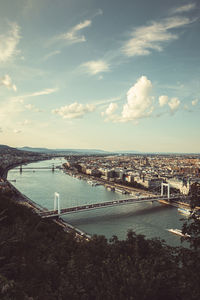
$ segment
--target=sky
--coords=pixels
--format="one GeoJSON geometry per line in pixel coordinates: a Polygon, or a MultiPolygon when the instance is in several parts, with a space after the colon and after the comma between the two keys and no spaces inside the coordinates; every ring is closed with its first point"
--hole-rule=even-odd
{"type": "Polygon", "coordinates": [[[28,146],[32,147],[101,149],[110,151],[131,150],[146,152],[169,152],[200,153],[200,2],[196,0],[83,0],[0,0],[0,143],[15,147],[28,146]]]}

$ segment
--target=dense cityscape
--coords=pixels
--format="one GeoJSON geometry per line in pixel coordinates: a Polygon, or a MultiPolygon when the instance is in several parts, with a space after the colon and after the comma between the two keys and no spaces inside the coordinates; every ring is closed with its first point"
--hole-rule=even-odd
{"type": "MultiPolygon", "coordinates": [[[[197,154],[164,154],[152,154],[148,155],[136,154],[132,154],[96,155],[82,155],[80,151],[80,155],[71,155],[65,156],[66,162],[64,165],[67,171],[74,175],[84,174],[94,178],[99,178],[111,183],[120,183],[125,186],[127,185],[156,192],[160,190],[161,183],[164,182],[169,183],[171,188],[175,189],[180,193],[184,195],[189,195],[192,183],[200,183],[200,156],[197,154]]],[[[36,161],[49,159],[59,155],[55,153],[50,154],[25,151],[19,150],[5,146],[1,146],[0,153],[0,167],[1,177],[11,168],[36,161]]]]}
{"type": "Polygon", "coordinates": [[[67,157],[67,161],[65,165],[67,169],[73,171],[73,173],[80,173],[103,179],[109,182],[116,182],[124,184],[128,184],[149,190],[159,190],[162,182],[169,183],[171,187],[177,190],[182,194],[186,195],[189,194],[191,185],[196,182],[200,183],[200,159],[199,155],[154,155],[150,155],[128,155],[94,156],[79,157],[75,156],[67,157]]]}

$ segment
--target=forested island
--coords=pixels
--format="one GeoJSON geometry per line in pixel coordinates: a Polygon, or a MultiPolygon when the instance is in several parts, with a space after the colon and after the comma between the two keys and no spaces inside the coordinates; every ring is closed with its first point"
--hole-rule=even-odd
{"type": "MultiPolygon", "coordinates": [[[[49,299],[134,299],[143,300],[152,299],[156,300],[165,299],[195,300],[200,298],[200,219],[194,214],[183,228],[183,232],[189,235],[189,248],[168,246],[164,241],[157,239],[148,239],[131,231],[128,232],[126,240],[120,240],[115,236],[109,241],[103,236],[94,235],[90,241],[76,239],[75,234],[64,232],[62,228],[52,221],[42,219],[31,209],[16,202],[10,192],[0,192],[0,300],[17,299],[49,299]]],[[[198,189],[194,186],[192,191],[193,195],[191,204],[194,208],[199,200],[198,189]]]]}

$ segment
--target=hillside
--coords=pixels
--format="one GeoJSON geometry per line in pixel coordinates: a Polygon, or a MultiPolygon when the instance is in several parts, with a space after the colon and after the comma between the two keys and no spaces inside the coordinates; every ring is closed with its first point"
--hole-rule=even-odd
{"type": "Polygon", "coordinates": [[[169,247],[164,242],[157,239],[148,240],[141,235],[137,235],[133,232],[129,232],[126,240],[121,241],[114,237],[108,242],[104,236],[93,236],[91,241],[77,241],[74,235],[65,233],[57,224],[50,220],[43,220],[27,207],[18,205],[11,199],[12,195],[0,194],[0,299],[5,300],[13,299],[54,300],[60,299],[91,300],[121,300],[162,300],[198,300],[200,296],[200,246],[190,249],[169,247]]]}
{"type": "Polygon", "coordinates": [[[60,153],[69,154],[101,154],[105,154],[109,153],[109,152],[101,150],[95,149],[57,149],[39,148],[34,148],[26,146],[21,148],[16,148],[23,151],[28,151],[41,153],[45,153],[50,154],[57,153],[62,154],[60,153]]]}

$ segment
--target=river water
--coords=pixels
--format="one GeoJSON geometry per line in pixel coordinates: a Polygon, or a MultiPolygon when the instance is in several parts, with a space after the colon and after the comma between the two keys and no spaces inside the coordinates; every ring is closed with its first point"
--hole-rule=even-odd
{"type": "MultiPolygon", "coordinates": [[[[115,207],[110,207],[84,212],[73,213],[69,215],[63,216],[64,220],[85,232],[91,235],[96,234],[102,234],[109,238],[116,234],[121,239],[125,238],[128,230],[131,229],[138,234],[142,234],[149,238],[158,237],[165,240],[167,244],[174,246],[180,246],[180,237],[167,231],[168,228],[176,228],[181,229],[182,223],[181,218],[187,219],[177,211],[177,208],[160,204],[159,202],[149,203],[131,204],[115,207]]],[[[65,208],[85,204],[108,201],[118,199],[130,198],[130,195],[123,195],[115,192],[109,191],[103,186],[92,186],[84,180],[80,180],[64,173],[62,170],[56,169],[55,172],[46,169],[24,170],[21,174],[19,170],[15,168],[9,171],[8,178],[14,186],[33,201],[49,209],[53,209],[54,193],[57,192],[60,194],[61,208],[65,208]],[[16,183],[11,181],[16,179],[16,183]]],[[[64,159],[54,159],[30,164],[23,167],[52,167],[53,162],[55,166],[63,164],[64,159]]]]}

